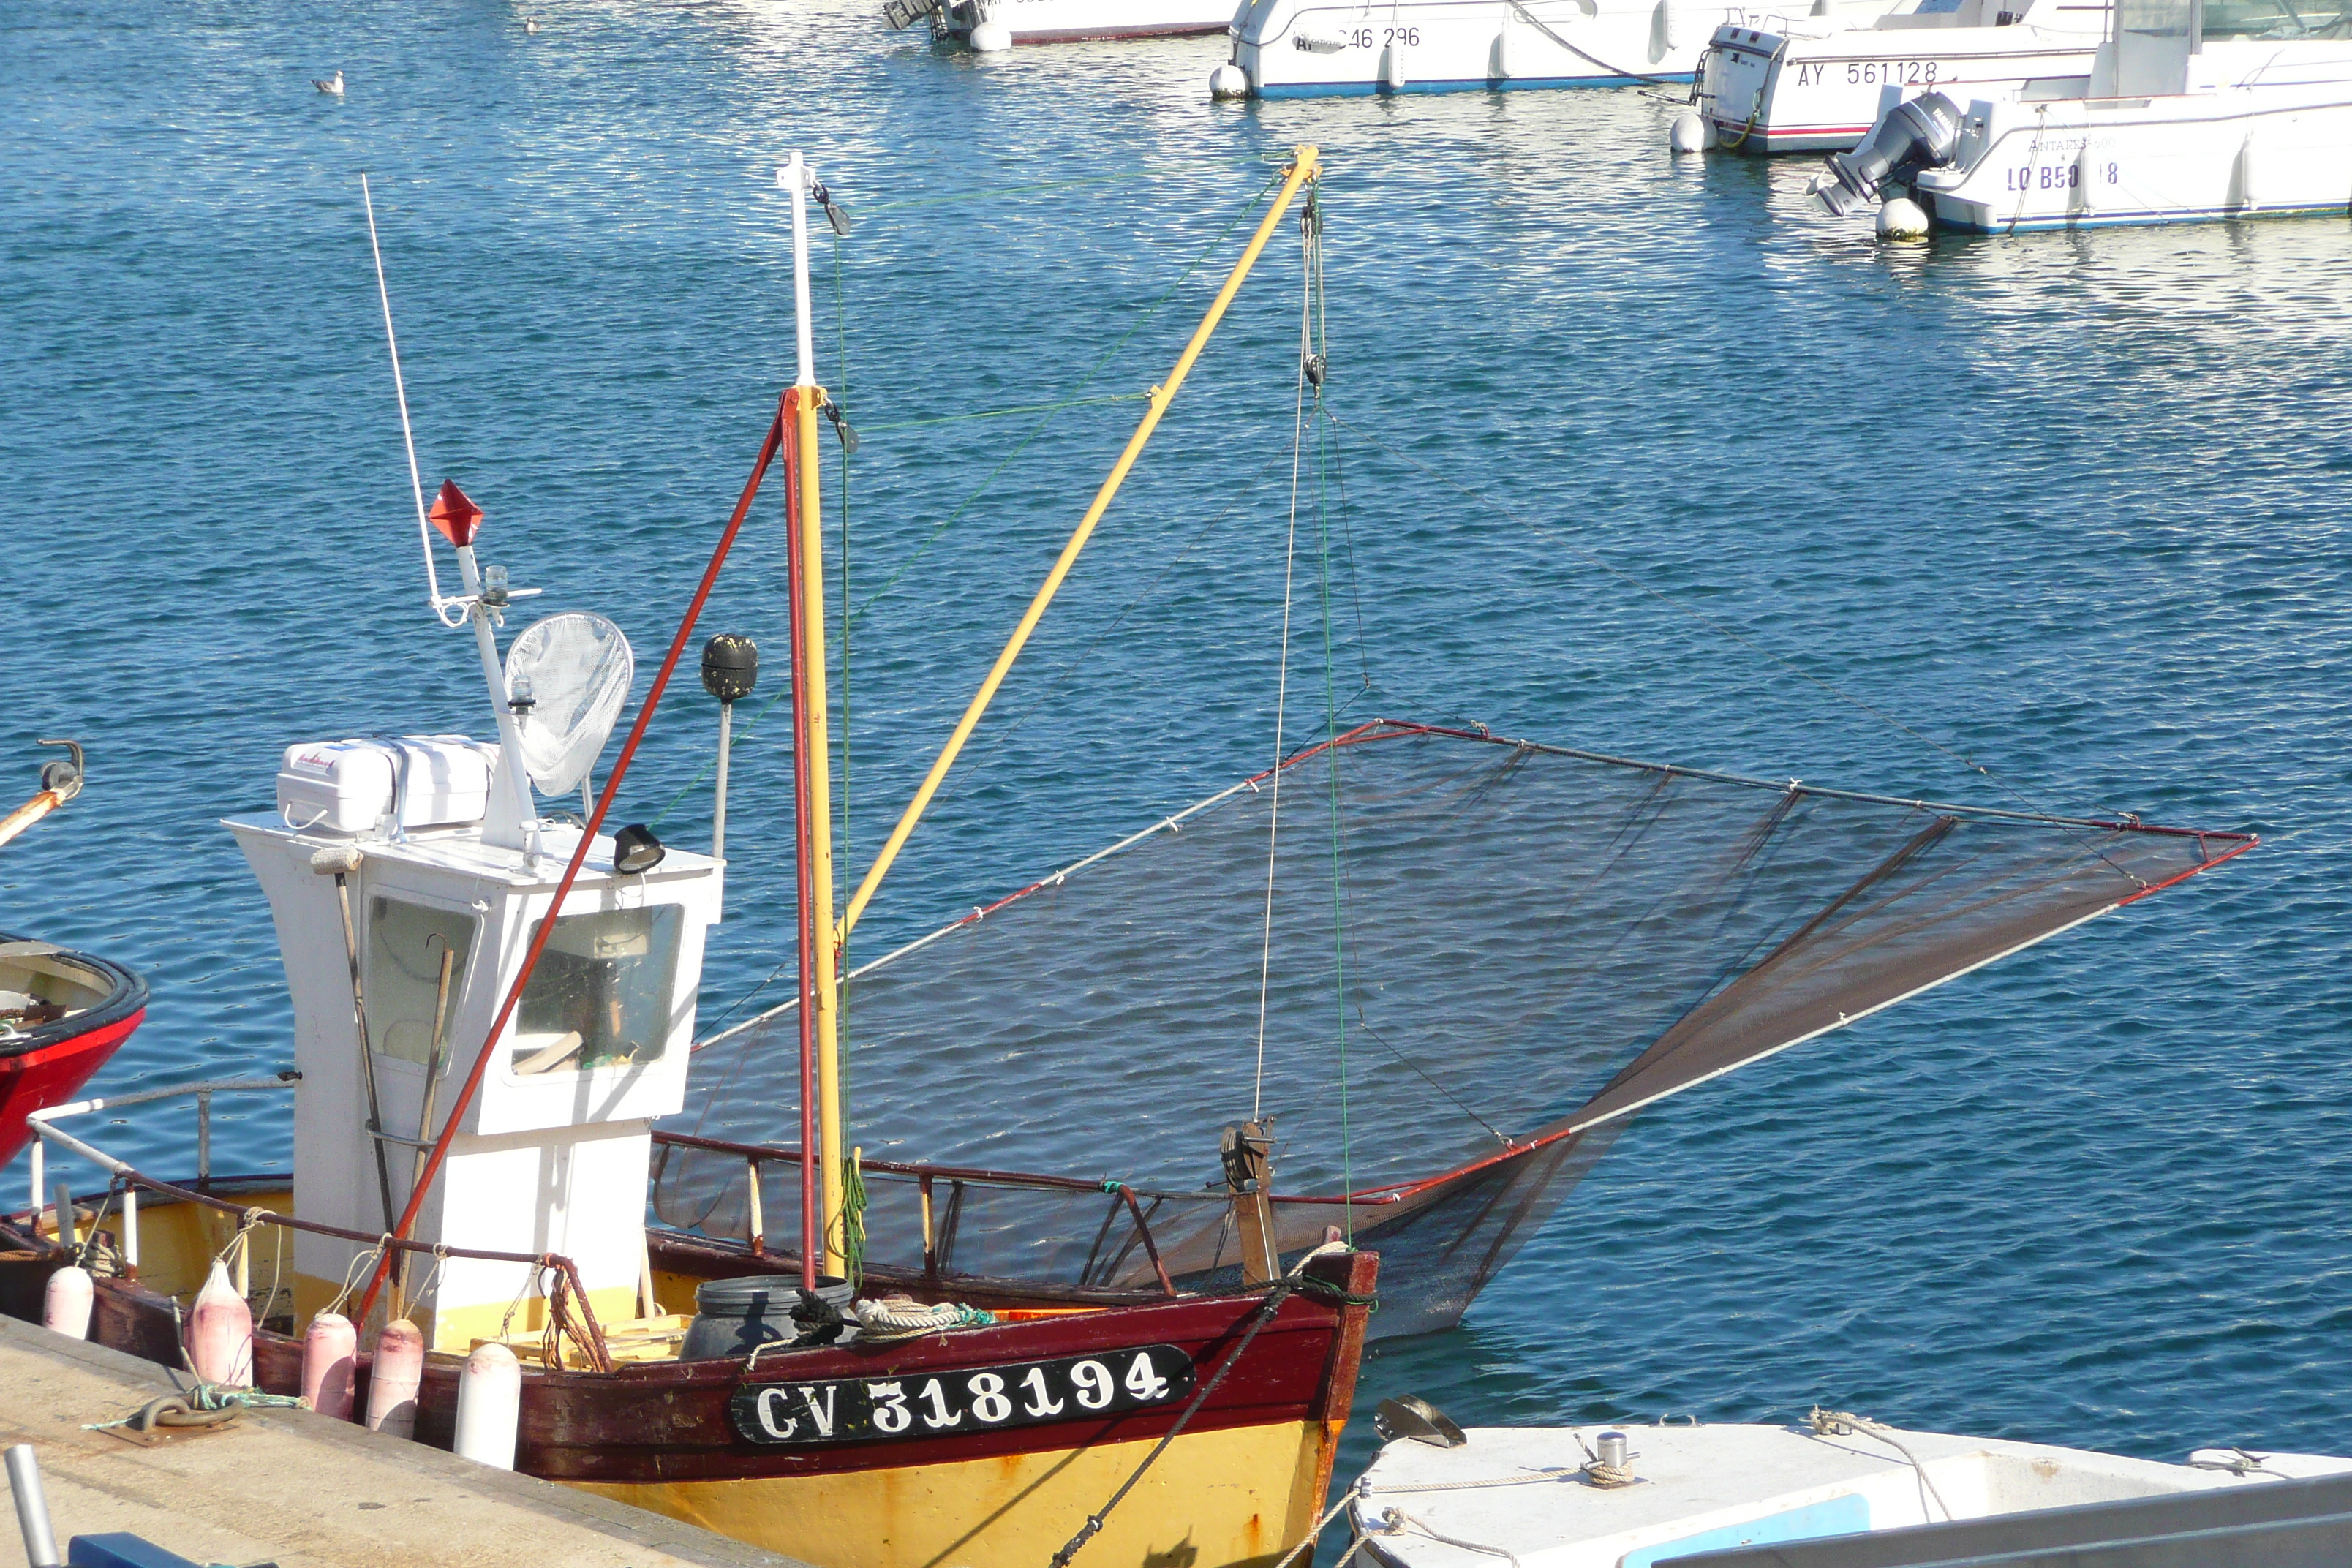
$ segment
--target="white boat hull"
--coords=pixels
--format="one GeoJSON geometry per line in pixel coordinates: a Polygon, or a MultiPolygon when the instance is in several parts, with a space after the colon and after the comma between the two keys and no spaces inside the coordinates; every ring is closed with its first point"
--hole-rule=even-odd
{"type": "Polygon", "coordinates": [[[2352,214],[2352,44],[2325,46],[2235,42],[2207,45],[2208,56],[2244,55],[2232,79],[2252,84],[2168,96],[1971,105],[1956,166],[1920,174],[1913,194],[1938,227],[1988,233],[2192,221],[2257,216],[2352,214]]]}
{"type": "Polygon", "coordinates": [[[1724,149],[1759,153],[1852,148],[1895,103],[1940,89],[1958,101],[2016,100],[2030,91],[2087,91],[2098,37],[2021,23],[2013,26],[1929,28],[1864,26],[1815,37],[1728,26],[1717,30],[1702,74],[1700,101],[1724,149]]]}
{"type": "Polygon", "coordinates": [[[1250,95],[1265,98],[1538,88],[1597,87],[1690,82],[1713,28],[1742,13],[1737,8],[1694,0],[1591,0],[1591,11],[1574,0],[1248,0],[1235,19],[1234,62],[1246,74],[1250,95]]]}
{"type": "Polygon", "coordinates": [[[2352,1458],[2203,1450],[2184,1466],[2041,1444],[1882,1428],[1894,1442],[1852,1431],[1831,1436],[1795,1427],[1728,1425],[1627,1427],[1634,1484],[1605,1489],[1587,1484],[1580,1469],[1596,1433],[1538,1428],[1470,1428],[1464,1446],[1444,1450],[1403,1438],[1386,1445],[1360,1482],[1351,1508],[1369,1556],[1385,1568],[1465,1568],[1508,1558],[1525,1568],[1642,1568],[1689,1553],[2221,1489],[2352,1472],[2352,1458]]]}
{"type": "Polygon", "coordinates": [[[1200,35],[1227,32],[1234,22],[1233,0],[962,0],[941,12],[932,25],[935,38],[966,40],[982,19],[1004,24],[1014,45],[1071,41],[1200,35]]]}

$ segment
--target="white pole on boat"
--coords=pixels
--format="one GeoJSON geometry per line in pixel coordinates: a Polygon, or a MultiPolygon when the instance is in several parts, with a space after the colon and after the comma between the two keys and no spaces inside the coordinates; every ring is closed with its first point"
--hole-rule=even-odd
{"type": "Polygon", "coordinates": [[[428,593],[435,613],[439,616],[447,602],[440,593],[416,457],[394,333],[369,184],[365,174],[362,174],[362,192],[380,297],[399,407],[424,558],[428,576],[428,593]]]}
{"type": "Polygon", "coordinates": [[[791,194],[796,321],[797,386],[811,387],[816,385],[814,371],[812,295],[807,260],[806,199],[815,176],[798,151],[793,151],[779,178],[791,194]]]}

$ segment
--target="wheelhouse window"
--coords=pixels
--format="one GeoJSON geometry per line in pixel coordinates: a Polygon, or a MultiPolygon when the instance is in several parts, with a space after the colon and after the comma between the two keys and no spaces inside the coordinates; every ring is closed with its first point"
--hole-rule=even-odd
{"type": "Polygon", "coordinates": [[[451,1046],[446,1034],[465,982],[467,960],[478,936],[478,920],[473,915],[380,894],[370,899],[365,998],[371,1044],[379,1055],[425,1066],[429,1064],[437,1025],[443,1042],[442,1072],[446,1073],[451,1046]],[[446,994],[442,983],[444,953],[448,955],[446,994]]]}
{"type": "Polygon", "coordinates": [[[667,904],[560,917],[520,1002],[510,1068],[517,1076],[527,1077],[657,1060],[669,1042],[672,994],[683,924],[681,906],[667,904]]]}

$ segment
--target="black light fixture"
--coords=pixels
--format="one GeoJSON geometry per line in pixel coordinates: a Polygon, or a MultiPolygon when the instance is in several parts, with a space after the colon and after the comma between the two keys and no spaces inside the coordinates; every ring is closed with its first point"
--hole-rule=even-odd
{"type": "Polygon", "coordinates": [[[707,641],[701,658],[701,679],[707,692],[723,703],[730,703],[750,696],[755,688],[759,670],[759,656],[756,645],[750,637],[723,633],[707,641]]]}
{"type": "Polygon", "coordinates": [[[614,834],[613,864],[616,871],[625,874],[636,874],[649,871],[658,866],[666,855],[666,849],[648,826],[642,824],[629,824],[614,834]]]}

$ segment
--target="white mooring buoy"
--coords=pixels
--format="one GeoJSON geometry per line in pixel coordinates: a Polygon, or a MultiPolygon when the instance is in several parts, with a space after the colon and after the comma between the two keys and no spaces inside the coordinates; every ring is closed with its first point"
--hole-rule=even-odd
{"type": "Polygon", "coordinates": [[[1226,100],[1246,98],[1248,91],[1248,79],[1246,73],[1236,64],[1229,61],[1220,65],[1213,71],[1210,80],[1210,90],[1213,100],[1226,100]]]}
{"type": "Polygon", "coordinates": [[[972,28],[970,37],[971,47],[978,52],[988,53],[1009,50],[1013,45],[1009,26],[998,20],[988,19],[981,22],[972,28]]]}
{"type": "Polygon", "coordinates": [[[1677,154],[1703,153],[1717,145],[1717,138],[1710,121],[1695,110],[1685,110],[1675,117],[1670,127],[1670,144],[1673,152],[1677,154]]]}
{"type": "Polygon", "coordinates": [[[85,1268],[69,1264],[51,1274],[45,1291],[44,1325],[50,1330],[74,1339],[86,1339],[93,1301],[93,1279],[85,1268]]]}
{"type": "Polygon", "coordinates": [[[490,1341],[473,1349],[459,1376],[454,1444],[457,1456],[509,1471],[514,1468],[519,1422],[521,1374],[519,1360],[506,1345],[490,1341]]]}
{"type": "Polygon", "coordinates": [[[1876,219],[1876,234],[1882,239],[1906,240],[1926,238],[1929,233],[1931,225],[1927,215],[1920,205],[1906,197],[1896,197],[1885,202],[1876,219]]]}

